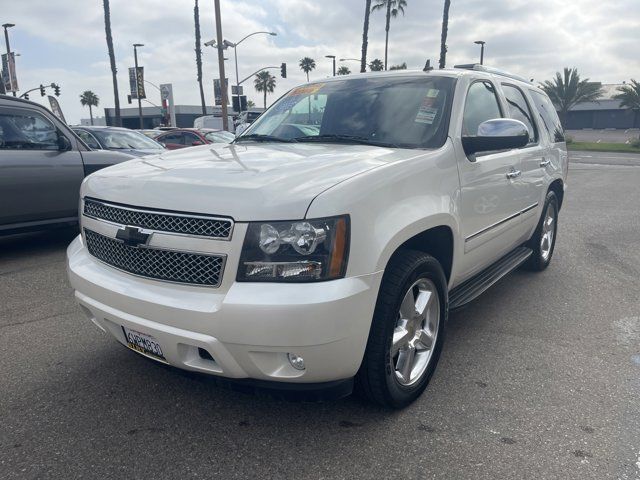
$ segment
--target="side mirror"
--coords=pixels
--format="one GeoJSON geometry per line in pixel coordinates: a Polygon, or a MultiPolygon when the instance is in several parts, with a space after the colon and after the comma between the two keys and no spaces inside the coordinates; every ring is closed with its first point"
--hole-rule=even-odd
{"type": "Polygon", "coordinates": [[[60,133],[59,132],[57,142],[59,151],[68,151],[72,149],[72,145],[69,139],[64,135],[60,133]]]}
{"type": "Polygon", "coordinates": [[[205,144],[202,141],[198,140],[194,140],[192,143],[192,146],[197,146],[205,144]]]}
{"type": "Polygon", "coordinates": [[[469,155],[481,152],[505,150],[524,147],[529,143],[529,134],[526,125],[519,120],[503,118],[488,120],[480,124],[476,136],[466,136],[462,137],[462,142],[465,153],[469,155]]]}

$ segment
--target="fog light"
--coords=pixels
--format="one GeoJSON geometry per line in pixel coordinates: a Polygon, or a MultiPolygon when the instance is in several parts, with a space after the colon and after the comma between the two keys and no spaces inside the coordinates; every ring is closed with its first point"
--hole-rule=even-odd
{"type": "Polygon", "coordinates": [[[288,359],[291,364],[295,369],[300,370],[305,370],[305,368],[304,359],[300,356],[292,353],[288,353],[288,359]]]}

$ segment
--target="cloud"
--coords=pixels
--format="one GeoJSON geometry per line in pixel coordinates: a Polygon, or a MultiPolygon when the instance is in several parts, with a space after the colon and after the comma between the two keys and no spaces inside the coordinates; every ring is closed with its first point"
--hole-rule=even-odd
{"type": "MultiPolygon", "coordinates": [[[[473,40],[486,40],[486,63],[538,80],[546,79],[565,66],[576,66],[584,77],[605,82],[616,82],[640,77],[640,61],[635,53],[640,35],[640,2],[633,0],[606,2],[599,0],[574,0],[570,2],[555,0],[455,0],[451,5],[447,65],[477,61],[480,50],[473,40]]],[[[360,58],[364,1],[347,0],[222,0],[223,33],[225,38],[235,42],[254,30],[277,31],[278,37],[259,35],[249,38],[238,47],[239,75],[242,79],[261,67],[288,64],[288,79],[281,79],[277,70],[277,88],[270,101],[306,79],[298,67],[299,59],[308,55],[316,60],[317,67],[310,77],[317,80],[331,75],[331,62],[325,55],[360,58]]],[[[58,82],[62,88],[61,104],[69,121],[77,122],[88,113],[79,104],[79,94],[85,90],[94,90],[101,99],[101,107],[113,105],[113,94],[104,31],[102,0],[66,0],[62,2],[31,0],[27,2],[12,2],[3,11],[3,18],[17,25],[10,31],[13,49],[21,54],[18,60],[19,82],[23,90],[44,83],[58,82]]],[[[133,42],[145,43],[139,52],[147,79],[155,83],[173,83],[176,102],[182,104],[198,104],[194,45],[193,0],[111,0],[112,25],[117,62],[121,105],[127,106],[128,81],[127,68],[133,65],[133,42]]],[[[434,65],[438,62],[442,8],[442,1],[421,2],[409,0],[405,15],[392,20],[389,47],[389,64],[407,62],[410,68],[421,68],[429,57],[434,65]]],[[[384,57],[384,12],[373,12],[370,19],[369,59],[384,57]]],[[[213,101],[212,80],[218,76],[216,51],[203,46],[205,93],[208,103],[213,101]]],[[[212,0],[200,0],[200,13],[203,42],[215,37],[215,23],[212,0]]],[[[235,83],[234,51],[227,50],[226,75],[235,83]]],[[[248,80],[244,90],[259,106],[263,100],[248,80]]],[[[158,104],[160,95],[152,87],[147,90],[151,101],[158,104]]],[[[356,61],[348,64],[353,72],[359,70],[356,61]]]]}

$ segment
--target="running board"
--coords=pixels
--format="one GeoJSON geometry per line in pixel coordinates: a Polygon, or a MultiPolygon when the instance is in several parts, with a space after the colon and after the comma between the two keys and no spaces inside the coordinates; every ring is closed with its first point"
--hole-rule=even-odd
{"type": "Polygon", "coordinates": [[[472,301],[484,292],[503,277],[518,267],[528,259],[533,252],[531,249],[524,247],[518,247],[484,270],[468,280],[451,290],[449,294],[449,307],[451,310],[456,309],[472,301]]]}

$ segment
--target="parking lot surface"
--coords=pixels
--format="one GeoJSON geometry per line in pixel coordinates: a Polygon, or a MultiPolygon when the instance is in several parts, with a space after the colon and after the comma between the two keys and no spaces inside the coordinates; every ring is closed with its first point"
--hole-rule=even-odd
{"type": "Polygon", "coordinates": [[[610,154],[589,153],[592,157],[571,165],[554,258],[549,268],[540,274],[516,271],[467,307],[451,314],[442,359],[428,389],[419,400],[403,411],[388,412],[353,398],[323,403],[298,403],[224,389],[208,379],[161,366],[124,349],[84,318],[73,298],[65,273],[65,248],[76,233],[69,231],[0,239],[0,479],[84,478],[401,478],[494,479],[499,478],[640,479],[640,217],[640,166],[608,164],[610,154]]]}

